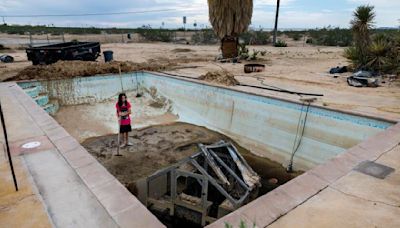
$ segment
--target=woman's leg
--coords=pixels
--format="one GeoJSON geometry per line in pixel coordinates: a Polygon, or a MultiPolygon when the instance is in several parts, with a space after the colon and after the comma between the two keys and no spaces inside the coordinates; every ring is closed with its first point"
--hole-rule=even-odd
{"type": "Polygon", "coordinates": [[[128,142],[128,132],[126,132],[125,135],[125,143],[127,146],[128,142]]]}

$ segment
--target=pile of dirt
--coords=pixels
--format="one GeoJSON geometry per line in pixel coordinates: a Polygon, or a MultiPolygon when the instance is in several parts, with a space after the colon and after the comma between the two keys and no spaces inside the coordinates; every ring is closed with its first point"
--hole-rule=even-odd
{"type": "Polygon", "coordinates": [[[234,75],[227,71],[223,70],[219,71],[217,71],[209,72],[204,75],[200,76],[199,79],[202,80],[209,82],[216,83],[224,85],[231,86],[238,85],[239,83],[234,77],[234,75]]]}
{"type": "Polygon", "coordinates": [[[128,61],[114,61],[105,63],[103,62],[74,61],[59,61],[50,65],[41,65],[29,66],[20,71],[16,76],[7,79],[7,81],[30,80],[35,79],[39,80],[60,79],[78,77],[82,77],[105,74],[115,74],[120,72],[123,73],[143,70],[154,71],[166,70],[173,66],[177,66],[175,62],[150,60],[143,63],[136,63],[128,61]]]}

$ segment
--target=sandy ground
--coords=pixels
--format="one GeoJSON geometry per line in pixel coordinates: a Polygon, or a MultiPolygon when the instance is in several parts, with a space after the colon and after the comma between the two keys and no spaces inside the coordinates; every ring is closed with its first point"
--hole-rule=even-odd
{"type": "MultiPolygon", "coordinates": [[[[336,109],[398,120],[400,119],[400,79],[393,82],[387,80],[377,88],[356,88],[348,86],[346,82],[347,73],[334,78],[326,72],[332,67],[347,65],[346,59],[342,56],[344,48],[334,47],[319,47],[303,46],[298,44],[285,48],[277,48],[269,46],[250,46],[249,50],[257,49],[267,51],[266,55],[256,62],[267,64],[265,72],[249,74],[244,74],[243,69],[244,62],[239,64],[225,63],[217,63],[213,60],[220,53],[218,45],[206,45],[202,46],[158,43],[114,43],[102,45],[102,50],[114,50],[114,59],[122,61],[143,62],[150,60],[166,60],[175,61],[181,68],[168,71],[170,73],[198,77],[212,70],[219,70],[224,69],[234,74],[236,79],[241,83],[261,86],[264,84],[301,92],[320,93],[325,96],[318,98],[316,105],[324,106],[336,109]],[[181,49],[190,49],[185,51],[181,49]]],[[[15,57],[16,62],[11,64],[0,64],[0,81],[15,75],[19,71],[25,67],[30,65],[23,50],[12,50],[11,55],[15,57]]],[[[242,90],[294,100],[298,100],[299,96],[245,87],[236,87],[242,90]]]]}
{"type": "MultiPolygon", "coordinates": [[[[232,141],[231,139],[221,134],[205,128],[185,123],[176,122],[171,124],[157,125],[134,130],[129,134],[129,138],[134,146],[122,148],[120,152],[123,156],[113,156],[117,151],[117,135],[112,135],[90,138],[81,144],[111,173],[133,193],[136,194],[135,182],[140,179],[148,176],[160,169],[171,165],[182,159],[187,157],[197,152],[197,143],[211,144],[221,140],[232,141]]],[[[301,173],[287,173],[281,165],[266,158],[258,157],[243,148],[238,147],[240,152],[252,167],[262,178],[263,187],[259,194],[264,194],[274,188],[288,181],[301,173]],[[276,178],[279,184],[271,184],[267,182],[271,178],[276,178]]]]}

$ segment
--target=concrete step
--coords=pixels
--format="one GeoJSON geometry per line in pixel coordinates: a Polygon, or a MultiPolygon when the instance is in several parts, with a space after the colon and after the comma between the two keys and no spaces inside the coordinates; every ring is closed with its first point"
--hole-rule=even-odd
{"type": "Polygon", "coordinates": [[[38,96],[39,96],[40,88],[36,86],[32,87],[25,88],[23,89],[25,93],[27,93],[30,97],[34,98],[38,96]]]}
{"type": "Polygon", "coordinates": [[[19,82],[18,85],[23,89],[25,89],[33,87],[38,87],[40,91],[42,88],[42,87],[40,83],[41,82],[37,82],[33,81],[31,82],[19,82]]]}
{"type": "Polygon", "coordinates": [[[55,115],[59,108],[59,107],[58,103],[51,103],[53,102],[49,103],[44,106],[43,107],[44,110],[51,115],[55,115]]]}
{"type": "Polygon", "coordinates": [[[34,99],[37,104],[43,107],[44,106],[47,104],[48,104],[49,100],[48,96],[46,95],[40,95],[34,98],[34,99]]]}

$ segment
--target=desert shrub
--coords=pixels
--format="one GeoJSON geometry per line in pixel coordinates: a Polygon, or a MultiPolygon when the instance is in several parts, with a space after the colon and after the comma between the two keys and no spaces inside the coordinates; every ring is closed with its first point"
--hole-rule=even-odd
{"type": "Polygon", "coordinates": [[[256,31],[248,31],[244,33],[243,33],[238,37],[247,45],[251,45],[249,44],[256,45],[264,45],[269,43],[270,38],[270,34],[271,33],[260,30],[256,31]]]}
{"type": "Polygon", "coordinates": [[[277,47],[287,47],[287,43],[286,42],[282,40],[278,40],[275,44],[274,46],[277,47]]]}
{"type": "Polygon", "coordinates": [[[10,48],[6,47],[2,44],[0,44],[0,50],[6,50],[10,48]]]}
{"type": "Polygon", "coordinates": [[[262,51],[254,49],[253,50],[251,53],[248,48],[247,48],[245,43],[240,43],[238,49],[238,55],[240,59],[251,61],[257,60],[258,56],[261,55],[261,56],[265,56],[267,52],[266,51],[262,51]]]}
{"type": "Polygon", "coordinates": [[[198,44],[214,44],[218,43],[218,39],[212,29],[205,29],[203,30],[197,31],[192,37],[192,42],[198,44]]]}
{"type": "Polygon", "coordinates": [[[302,37],[302,35],[298,33],[295,33],[291,38],[295,41],[299,41],[302,37]]]}
{"type": "Polygon", "coordinates": [[[385,33],[378,31],[371,35],[371,31],[375,16],[374,7],[368,5],[364,6],[360,6],[355,10],[353,19],[351,22],[354,39],[354,45],[346,49],[344,55],[351,63],[354,69],[359,69],[368,70],[380,73],[400,74],[400,50],[399,33],[396,34],[392,32],[388,33],[385,33]]]}
{"type": "Polygon", "coordinates": [[[390,37],[385,34],[376,34],[372,37],[372,41],[368,49],[367,63],[365,66],[370,69],[374,71],[385,73],[396,73],[396,74],[400,73],[400,64],[399,43],[392,37],[390,37]]]}
{"type": "Polygon", "coordinates": [[[308,30],[307,32],[311,38],[313,42],[306,42],[308,43],[317,44],[315,45],[332,46],[337,46],[346,47],[351,45],[353,40],[352,34],[350,30],[349,29],[335,28],[327,27],[325,28],[312,30],[308,30]]]}
{"type": "Polygon", "coordinates": [[[284,34],[288,36],[290,38],[296,41],[299,41],[304,35],[304,31],[284,31],[284,34]]]}
{"type": "Polygon", "coordinates": [[[148,41],[155,41],[168,42],[172,41],[174,36],[174,32],[170,30],[164,29],[160,29],[144,28],[140,28],[137,30],[137,34],[138,33],[148,41]]]}
{"type": "Polygon", "coordinates": [[[238,55],[241,59],[245,59],[249,58],[250,54],[249,56],[249,52],[248,48],[247,48],[245,43],[240,43],[238,49],[238,55]]]}

